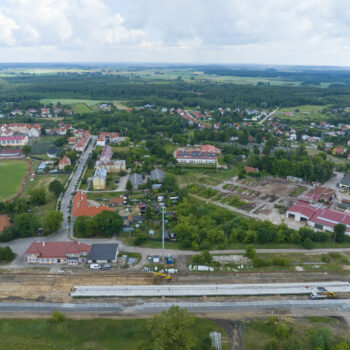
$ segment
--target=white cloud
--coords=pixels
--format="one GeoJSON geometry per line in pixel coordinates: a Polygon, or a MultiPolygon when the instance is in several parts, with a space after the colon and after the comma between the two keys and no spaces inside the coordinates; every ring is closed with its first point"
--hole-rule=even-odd
{"type": "Polygon", "coordinates": [[[2,0],[0,10],[0,46],[3,60],[44,61],[94,61],[98,60],[113,61],[213,62],[238,63],[323,64],[349,65],[350,53],[349,41],[350,33],[350,4],[344,0],[243,0],[130,0],[2,0]]]}
{"type": "Polygon", "coordinates": [[[0,10],[0,44],[9,45],[14,45],[15,43],[14,33],[13,33],[18,27],[16,23],[13,19],[8,17],[0,10]]]}

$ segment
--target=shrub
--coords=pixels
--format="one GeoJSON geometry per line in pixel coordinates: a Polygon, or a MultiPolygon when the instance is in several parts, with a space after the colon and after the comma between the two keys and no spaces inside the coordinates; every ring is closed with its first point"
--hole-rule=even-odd
{"type": "Polygon", "coordinates": [[[56,323],[61,322],[65,320],[65,315],[62,313],[58,311],[54,311],[52,314],[52,321],[56,322],[58,322],[56,323]]]}
{"type": "Polygon", "coordinates": [[[303,242],[302,244],[305,249],[313,249],[313,247],[314,247],[312,242],[310,238],[306,238],[303,242]]]}
{"type": "Polygon", "coordinates": [[[321,259],[323,261],[321,262],[329,263],[330,261],[330,257],[327,255],[323,255],[321,259]]]}
{"type": "Polygon", "coordinates": [[[250,246],[246,248],[246,254],[245,254],[248,258],[252,259],[256,257],[256,252],[254,248],[250,246]]]}
{"type": "Polygon", "coordinates": [[[271,264],[271,260],[267,259],[265,259],[258,257],[256,257],[252,259],[253,261],[253,266],[257,268],[259,267],[263,267],[270,266],[271,264]]]}
{"type": "Polygon", "coordinates": [[[140,245],[147,241],[148,237],[146,234],[139,234],[139,236],[138,234],[134,240],[134,244],[136,245],[140,245]]]}
{"type": "Polygon", "coordinates": [[[286,258],[277,257],[279,258],[275,258],[272,260],[272,264],[278,266],[282,266],[289,267],[290,265],[290,260],[286,258]]]}

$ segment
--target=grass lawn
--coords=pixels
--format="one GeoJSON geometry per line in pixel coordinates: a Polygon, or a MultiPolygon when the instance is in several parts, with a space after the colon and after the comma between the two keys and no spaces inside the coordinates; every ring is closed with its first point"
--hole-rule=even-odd
{"type": "Polygon", "coordinates": [[[91,111],[91,109],[84,103],[77,103],[72,105],[72,109],[74,113],[90,113],[91,111]]]}
{"type": "Polygon", "coordinates": [[[285,349],[286,343],[290,344],[289,349],[296,349],[311,350],[316,348],[312,346],[310,334],[316,329],[323,328],[330,329],[332,346],[342,341],[349,341],[348,327],[345,321],[330,317],[309,317],[299,318],[283,317],[277,318],[272,316],[268,319],[256,319],[245,323],[243,339],[244,349],[249,350],[254,350],[273,349],[276,347],[268,347],[267,345],[273,338],[279,344],[278,349],[285,349]],[[293,345],[293,339],[297,339],[300,343],[299,346],[293,345]],[[279,331],[282,327],[285,331],[284,336],[281,336],[279,331]]]}
{"type": "MultiPolygon", "coordinates": [[[[149,339],[150,335],[147,326],[147,320],[142,319],[128,320],[95,319],[89,320],[73,320],[67,319],[59,323],[55,323],[50,320],[10,319],[2,319],[0,322],[0,348],[10,350],[26,349],[27,350],[64,350],[69,349],[80,350],[93,349],[98,350],[127,349],[137,349],[141,344],[149,339]]],[[[197,345],[194,349],[201,350],[203,339],[209,336],[209,332],[214,330],[221,331],[223,336],[224,342],[227,338],[222,329],[212,321],[207,319],[197,318],[192,330],[199,340],[197,345]]],[[[223,349],[229,349],[228,345],[225,341],[223,349]]]]}
{"type": "Polygon", "coordinates": [[[34,209],[34,211],[38,216],[39,222],[43,225],[45,219],[48,213],[56,208],[56,198],[53,194],[48,191],[48,187],[51,182],[56,179],[60,181],[64,184],[66,178],[69,174],[61,174],[57,175],[49,174],[43,175],[36,175],[33,182],[29,181],[28,180],[24,188],[23,195],[24,198],[28,199],[30,195],[30,191],[34,189],[41,188],[45,188],[47,196],[46,195],[47,200],[46,204],[45,204],[34,209]]]}
{"type": "Polygon", "coordinates": [[[1,160],[0,163],[0,201],[7,200],[16,195],[19,190],[24,177],[29,165],[26,161],[20,160],[1,160]]]}
{"type": "Polygon", "coordinates": [[[285,108],[283,108],[278,111],[283,112],[295,112],[295,110],[299,110],[300,113],[307,112],[321,112],[324,108],[328,107],[324,105],[302,105],[298,106],[285,108]]]}

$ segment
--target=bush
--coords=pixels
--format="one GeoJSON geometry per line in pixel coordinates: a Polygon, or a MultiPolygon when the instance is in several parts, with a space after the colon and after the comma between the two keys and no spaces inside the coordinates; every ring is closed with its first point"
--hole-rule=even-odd
{"type": "Polygon", "coordinates": [[[264,346],[264,350],[278,350],[279,346],[278,348],[278,343],[277,339],[274,338],[272,339],[264,346]]]}
{"type": "Polygon", "coordinates": [[[284,258],[278,257],[280,258],[275,258],[272,260],[272,264],[278,266],[282,266],[289,267],[290,265],[290,260],[286,258],[284,258]]]}
{"type": "Polygon", "coordinates": [[[58,311],[54,311],[52,314],[52,321],[59,323],[59,322],[63,322],[65,319],[65,315],[62,313],[58,311]]]}
{"type": "Polygon", "coordinates": [[[282,323],[279,323],[276,329],[276,336],[279,338],[288,338],[290,334],[291,329],[290,328],[286,323],[280,322],[282,323]]]}
{"type": "Polygon", "coordinates": [[[145,234],[139,234],[139,236],[138,234],[134,240],[134,244],[136,245],[140,245],[147,241],[148,240],[148,236],[145,234]]]}
{"type": "Polygon", "coordinates": [[[310,238],[306,238],[303,242],[302,244],[305,249],[313,249],[314,246],[310,238]]]}
{"type": "Polygon", "coordinates": [[[252,259],[256,257],[256,252],[254,248],[250,246],[251,247],[246,248],[246,254],[245,254],[248,258],[252,259]]]}
{"type": "Polygon", "coordinates": [[[255,268],[262,267],[270,266],[271,264],[271,260],[267,259],[265,259],[258,257],[256,257],[252,259],[253,261],[253,265],[255,268]]]}
{"type": "Polygon", "coordinates": [[[341,257],[341,254],[337,252],[332,252],[328,254],[331,258],[338,259],[341,257]]]}
{"type": "Polygon", "coordinates": [[[330,257],[327,255],[323,255],[321,259],[323,261],[321,262],[329,263],[330,261],[330,257]]]}

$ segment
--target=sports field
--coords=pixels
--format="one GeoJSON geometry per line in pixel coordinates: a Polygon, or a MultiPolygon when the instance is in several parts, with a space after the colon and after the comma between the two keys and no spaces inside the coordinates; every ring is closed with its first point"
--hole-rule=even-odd
{"type": "Polygon", "coordinates": [[[0,201],[6,200],[11,198],[16,195],[19,190],[24,177],[29,166],[27,162],[23,160],[0,160],[0,201]]]}

